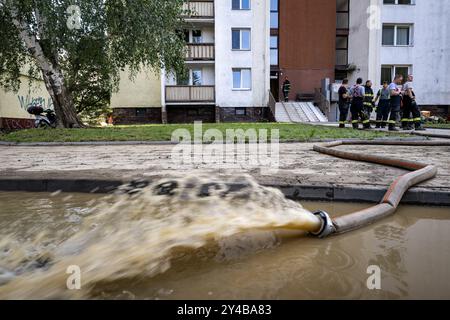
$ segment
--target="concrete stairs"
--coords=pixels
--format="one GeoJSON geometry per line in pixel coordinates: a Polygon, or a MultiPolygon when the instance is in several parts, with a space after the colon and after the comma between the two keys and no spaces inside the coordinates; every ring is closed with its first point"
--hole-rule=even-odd
{"type": "Polygon", "coordinates": [[[311,102],[281,102],[276,104],[276,113],[275,117],[277,122],[288,123],[323,122],[328,122],[328,120],[322,112],[311,102]]]}

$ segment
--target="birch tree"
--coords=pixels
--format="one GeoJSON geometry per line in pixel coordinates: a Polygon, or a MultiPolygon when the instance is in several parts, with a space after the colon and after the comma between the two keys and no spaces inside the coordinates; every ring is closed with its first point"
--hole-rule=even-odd
{"type": "Polygon", "coordinates": [[[118,81],[120,70],[129,69],[133,75],[144,68],[157,70],[163,68],[182,71],[184,46],[178,30],[182,24],[183,0],[0,0],[0,83],[6,90],[17,90],[20,85],[20,75],[25,68],[30,76],[42,78],[53,102],[59,125],[67,128],[74,127],[83,127],[76,110],[74,99],[83,90],[83,95],[90,94],[84,85],[88,82],[95,86],[100,79],[113,87],[118,81]]]}

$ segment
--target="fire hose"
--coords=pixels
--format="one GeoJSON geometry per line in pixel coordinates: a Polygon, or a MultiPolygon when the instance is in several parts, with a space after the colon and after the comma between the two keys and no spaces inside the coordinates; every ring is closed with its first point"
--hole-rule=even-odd
{"type": "Polygon", "coordinates": [[[313,151],[343,159],[379,164],[404,169],[410,172],[398,177],[390,186],[380,203],[369,208],[332,219],[329,214],[323,211],[319,211],[314,213],[317,218],[317,223],[314,230],[309,233],[320,238],[324,238],[331,235],[341,234],[361,228],[376,222],[395,213],[405,193],[412,187],[425,181],[435,178],[438,172],[437,166],[414,161],[403,160],[382,156],[356,153],[333,149],[336,147],[346,145],[358,145],[365,146],[369,145],[398,146],[450,146],[450,141],[364,141],[336,141],[314,146],[313,151]]]}

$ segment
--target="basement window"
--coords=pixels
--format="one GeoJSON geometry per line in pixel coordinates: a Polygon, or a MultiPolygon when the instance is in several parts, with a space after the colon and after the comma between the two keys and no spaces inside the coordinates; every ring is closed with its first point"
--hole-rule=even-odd
{"type": "Polygon", "coordinates": [[[139,108],[135,109],[136,118],[137,117],[145,117],[146,115],[146,109],[144,108],[139,108]]]}
{"type": "Polygon", "coordinates": [[[235,111],[235,115],[238,116],[245,116],[246,114],[246,108],[236,108],[235,111]]]}

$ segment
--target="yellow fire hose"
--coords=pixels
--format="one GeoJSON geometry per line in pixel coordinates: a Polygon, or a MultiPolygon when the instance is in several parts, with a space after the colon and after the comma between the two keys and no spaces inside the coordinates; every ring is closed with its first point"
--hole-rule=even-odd
{"type": "Polygon", "coordinates": [[[379,220],[395,213],[404,195],[411,187],[428,180],[436,177],[438,170],[434,165],[430,165],[414,161],[409,161],[386,157],[356,153],[338,150],[332,148],[344,145],[378,145],[401,146],[450,146],[450,141],[337,141],[313,146],[314,151],[325,154],[344,159],[373,163],[405,169],[411,172],[399,177],[392,183],[387,192],[379,204],[375,206],[343,216],[333,219],[325,212],[321,211],[314,213],[318,218],[318,222],[315,229],[311,234],[323,238],[335,234],[342,234],[371,224],[379,220]]]}

